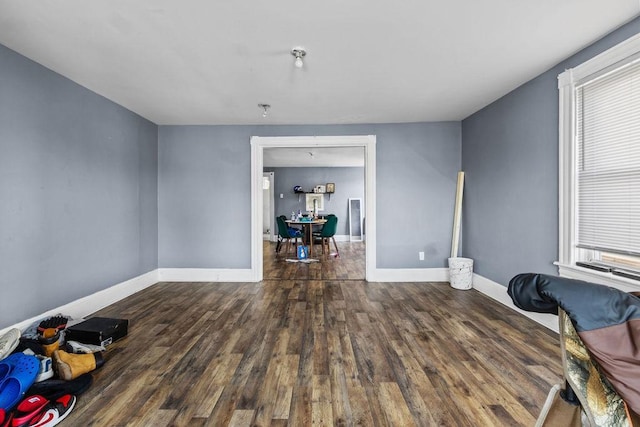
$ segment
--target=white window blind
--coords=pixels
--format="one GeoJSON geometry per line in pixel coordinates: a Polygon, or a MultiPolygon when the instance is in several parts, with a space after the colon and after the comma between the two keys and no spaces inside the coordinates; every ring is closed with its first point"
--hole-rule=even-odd
{"type": "Polygon", "coordinates": [[[578,247],[608,252],[640,255],[640,60],[585,82],[576,88],[576,134],[577,162],[576,166],[577,208],[576,243],[578,247]]]}

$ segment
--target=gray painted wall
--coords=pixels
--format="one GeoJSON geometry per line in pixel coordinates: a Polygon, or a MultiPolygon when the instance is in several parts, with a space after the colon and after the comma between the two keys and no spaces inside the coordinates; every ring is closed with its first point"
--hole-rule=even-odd
{"type": "Polygon", "coordinates": [[[0,290],[0,329],[157,268],[157,126],[96,94],[0,45],[0,201],[0,290]]]}
{"type": "Polygon", "coordinates": [[[228,126],[160,126],[159,134],[159,265],[168,268],[250,268],[251,213],[250,208],[250,147],[248,138],[244,140],[242,127],[228,126]]]}
{"type": "MultiPolygon", "coordinates": [[[[365,184],[364,167],[335,167],[311,168],[289,167],[287,168],[264,168],[274,172],[275,210],[275,216],[284,215],[290,218],[292,211],[305,210],[306,198],[304,194],[294,194],[293,187],[298,184],[306,191],[310,191],[317,185],[331,182],[336,184],[336,193],[324,195],[324,211],[320,211],[319,215],[335,214],[338,218],[337,235],[348,235],[348,198],[360,198],[364,201],[364,188],[365,184]],[[283,199],[279,198],[279,194],[283,194],[283,199]]],[[[274,223],[274,232],[277,232],[277,227],[274,223]]]]}
{"type": "Polygon", "coordinates": [[[463,255],[475,259],[474,270],[481,275],[506,286],[514,275],[523,272],[558,273],[552,263],[558,258],[558,100],[557,75],[566,69],[574,67],[635,34],[640,31],[640,19],[636,19],[478,112],[462,121],[462,166],[466,173],[463,215],[463,255]]]}
{"type": "Polygon", "coordinates": [[[449,253],[457,172],[460,168],[461,150],[461,130],[459,122],[397,124],[300,126],[159,126],[159,266],[165,268],[250,268],[250,226],[251,222],[250,177],[250,136],[345,135],[377,135],[377,266],[381,268],[415,268],[444,267],[449,253]],[[426,251],[426,261],[418,261],[418,251],[426,251]]]}

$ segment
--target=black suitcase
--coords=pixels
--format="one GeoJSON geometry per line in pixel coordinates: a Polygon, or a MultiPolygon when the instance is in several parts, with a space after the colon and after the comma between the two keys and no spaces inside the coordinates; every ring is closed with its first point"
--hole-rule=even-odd
{"type": "Polygon", "coordinates": [[[94,317],[72,326],[66,329],[65,339],[68,341],[75,341],[86,344],[101,345],[106,347],[121,338],[125,337],[128,332],[128,319],[114,319],[110,318],[94,317]]]}

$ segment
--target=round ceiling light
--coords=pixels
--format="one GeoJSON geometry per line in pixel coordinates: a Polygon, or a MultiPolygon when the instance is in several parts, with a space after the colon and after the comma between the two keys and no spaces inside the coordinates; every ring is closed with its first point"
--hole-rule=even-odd
{"type": "Polygon", "coordinates": [[[302,68],[304,64],[303,62],[303,58],[306,54],[306,50],[304,48],[300,47],[296,47],[291,50],[291,55],[292,55],[296,58],[294,64],[296,68],[302,68]]]}

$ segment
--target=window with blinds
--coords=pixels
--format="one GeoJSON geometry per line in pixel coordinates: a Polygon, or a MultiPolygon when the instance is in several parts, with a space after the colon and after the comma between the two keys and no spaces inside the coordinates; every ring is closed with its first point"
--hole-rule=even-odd
{"type": "Polygon", "coordinates": [[[622,254],[628,259],[640,261],[640,58],[621,66],[606,71],[577,84],[575,93],[576,179],[575,242],[578,248],[592,250],[591,254],[603,252],[606,258],[607,254],[622,254]]]}

